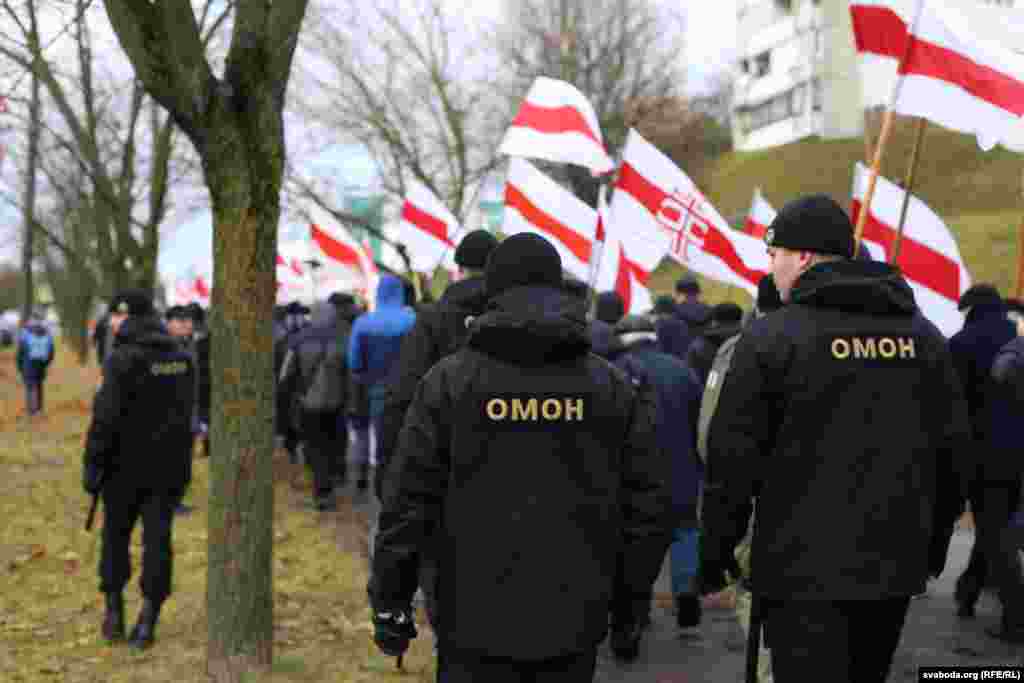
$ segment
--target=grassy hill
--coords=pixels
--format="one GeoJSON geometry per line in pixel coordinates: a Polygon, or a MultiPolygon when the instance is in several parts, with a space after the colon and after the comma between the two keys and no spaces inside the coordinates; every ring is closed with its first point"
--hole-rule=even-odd
{"type": "MultiPolygon", "coordinates": [[[[1024,156],[1000,148],[987,153],[979,150],[974,138],[929,125],[925,134],[914,192],[938,213],[956,235],[963,257],[974,282],[992,281],[1003,293],[1012,293],[1015,284],[1017,231],[1024,216],[1024,200],[1021,196],[1024,156]]],[[[855,163],[864,159],[863,138],[832,140],[809,138],[783,146],[758,152],[734,152],[721,157],[707,175],[702,188],[724,217],[741,221],[749,208],[754,188],[760,186],[766,199],[777,209],[791,199],[803,194],[827,193],[848,207],[855,163]]],[[[913,120],[897,119],[882,168],[883,175],[894,181],[903,179],[913,140],[913,120]]],[[[668,293],[683,268],[667,260],[654,275],[653,287],[659,293],[668,293]]],[[[706,281],[707,299],[714,301],[729,299],[745,305],[750,299],[737,289],[706,281]]]]}

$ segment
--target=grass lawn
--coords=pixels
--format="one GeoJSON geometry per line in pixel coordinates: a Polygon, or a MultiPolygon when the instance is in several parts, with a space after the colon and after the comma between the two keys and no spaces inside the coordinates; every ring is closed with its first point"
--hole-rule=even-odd
{"type": "MultiPolygon", "coordinates": [[[[69,352],[59,353],[46,386],[46,415],[30,420],[24,416],[21,389],[14,371],[13,351],[0,351],[0,518],[4,519],[0,532],[0,681],[7,683],[55,681],[77,683],[204,682],[207,623],[205,611],[206,529],[208,462],[197,458],[193,485],[186,501],[197,509],[191,516],[177,519],[174,531],[174,593],[164,607],[154,648],[137,655],[122,645],[110,647],[98,636],[103,609],[97,574],[102,508],[92,535],[83,530],[89,500],[80,485],[82,447],[99,374],[95,366],[77,367],[69,352]]],[[[406,659],[404,675],[396,672],[394,659],[381,656],[373,645],[366,594],[366,518],[347,505],[325,517],[301,508],[309,494],[305,476],[279,457],[276,461],[274,578],[275,584],[275,682],[433,681],[430,629],[423,625],[406,659]]],[[[142,602],[137,589],[141,530],[136,531],[132,552],[134,576],[125,592],[129,629],[142,602]]]]}

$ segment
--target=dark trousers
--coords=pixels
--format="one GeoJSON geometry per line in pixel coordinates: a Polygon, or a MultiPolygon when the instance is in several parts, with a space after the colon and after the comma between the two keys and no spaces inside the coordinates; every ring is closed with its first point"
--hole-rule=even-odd
{"type": "Polygon", "coordinates": [[[103,490],[104,518],[100,564],[100,590],[105,593],[121,593],[131,577],[130,538],[137,520],[141,517],[143,526],[143,538],[142,573],[140,583],[142,595],[155,602],[161,602],[171,593],[172,577],[172,526],[175,508],[180,498],[180,491],[131,487],[112,482],[103,490]]]}
{"type": "Polygon", "coordinates": [[[343,479],[345,475],[345,462],[347,447],[347,432],[339,427],[340,422],[336,413],[310,413],[303,417],[303,434],[306,458],[313,474],[314,484],[314,494],[318,497],[328,496],[333,490],[335,479],[343,479]]]}
{"type": "Polygon", "coordinates": [[[808,680],[809,672],[835,683],[885,683],[904,623],[910,600],[909,596],[877,601],[795,601],[763,600],[765,637],[771,652],[773,674],[776,683],[794,683],[808,680]]]}
{"type": "Polygon", "coordinates": [[[44,390],[44,383],[40,380],[25,381],[26,401],[26,410],[29,415],[34,415],[39,413],[43,410],[44,390]]]}
{"type": "Polygon", "coordinates": [[[1002,605],[1004,623],[1013,628],[1024,628],[1024,586],[1022,586],[1015,547],[1008,547],[1007,532],[1011,519],[1016,511],[1019,495],[1019,483],[987,483],[983,489],[984,502],[979,512],[975,514],[976,528],[975,545],[983,554],[989,582],[997,588],[1002,605]]]}
{"type": "Polygon", "coordinates": [[[547,660],[527,662],[508,659],[468,655],[442,648],[439,654],[437,683],[548,683],[590,683],[594,677],[596,666],[596,648],[572,655],[547,660]]]}

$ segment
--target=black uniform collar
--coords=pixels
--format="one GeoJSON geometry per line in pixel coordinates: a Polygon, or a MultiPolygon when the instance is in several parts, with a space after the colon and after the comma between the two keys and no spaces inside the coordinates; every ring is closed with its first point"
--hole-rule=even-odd
{"type": "Polygon", "coordinates": [[[913,292],[897,268],[886,263],[848,260],[841,260],[816,264],[802,274],[795,283],[790,295],[791,303],[820,308],[834,308],[851,312],[887,315],[912,315],[916,309],[913,292]]]}
{"type": "Polygon", "coordinates": [[[973,324],[991,316],[999,316],[1005,319],[1009,310],[1008,306],[1001,302],[997,303],[983,303],[971,307],[965,317],[965,324],[973,324]]]}
{"type": "Polygon", "coordinates": [[[490,300],[487,311],[472,323],[467,343],[469,347],[508,362],[532,365],[560,362],[584,355],[590,348],[585,317],[584,302],[557,289],[545,287],[521,287],[508,290],[490,300]]]}

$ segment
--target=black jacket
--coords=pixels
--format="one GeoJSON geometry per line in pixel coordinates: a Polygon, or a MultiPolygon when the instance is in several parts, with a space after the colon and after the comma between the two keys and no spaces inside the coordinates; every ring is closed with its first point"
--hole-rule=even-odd
{"type": "Polygon", "coordinates": [[[722,344],[728,339],[740,333],[743,327],[739,324],[720,324],[709,327],[697,338],[690,344],[686,356],[686,363],[695,373],[702,386],[706,381],[717,353],[722,344]]]}
{"type": "Polygon", "coordinates": [[[740,338],[710,427],[704,508],[706,540],[701,549],[713,562],[724,563],[732,549],[724,539],[735,539],[748,520],[739,512],[757,494],[752,566],[759,594],[775,599],[872,600],[920,593],[934,564],[932,536],[945,536],[956,519],[970,449],[965,402],[943,336],[917,311],[910,288],[896,270],[885,263],[844,261],[815,265],[797,280],[788,306],[751,324],[740,338]]]}
{"type": "Polygon", "coordinates": [[[487,301],[484,295],[484,282],[482,277],[472,277],[454,283],[447,287],[441,299],[435,304],[423,306],[418,313],[414,325],[403,338],[399,357],[390,374],[381,419],[380,434],[378,438],[376,488],[378,497],[383,498],[387,470],[408,408],[414,396],[418,383],[437,362],[461,348],[468,335],[468,322],[484,312],[487,301]]]}
{"type": "MultiPolygon", "coordinates": [[[[293,428],[301,431],[307,421],[300,408],[300,401],[310,386],[320,363],[325,360],[331,348],[347,350],[352,324],[340,318],[334,305],[327,302],[319,302],[313,309],[311,323],[293,336],[282,367],[279,391],[282,395],[281,403],[289,413],[293,428]]],[[[343,367],[336,380],[343,384],[339,394],[346,397],[349,378],[347,368],[343,367]]],[[[345,366],[344,353],[340,362],[345,366]]]]}
{"type": "Polygon", "coordinates": [[[522,288],[506,291],[492,303],[492,309],[473,323],[466,348],[436,364],[420,384],[402,430],[392,466],[393,486],[380,515],[369,593],[375,609],[407,608],[417,587],[417,552],[437,543],[439,635],[443,647],[520,660],[539,660],[575,653],[596,645],[605,636],[618,557],[624,557],[621,587],[645,614],[670,535],[667,463],[654,442],[654,405],[650,391],[637,392],[621,372],[589,351],[582,303],[550,288],[522,288]]]}
{"type": "Polygon", "coordinates": [[[108,484],[176,491],[188,484],[192,452],[192,418],[195,384],[191,357],[155,318],[130,317],[121,325],[103,370],[103,383],[95,398],[92,419],[87,435],[85,461],[106,471],[108,484]]]}
{"type": "Polygon", "coordinates": [[[1020,472],[1019,413],[1003,392],[999,391],[991,375],[994,361],[1001,348],[1016,337],[1016,326],[1007,318],[1008,308],[1001,304],[977,304],[968,312],[963,329],[949,340],[949,347],[966,396],[975,447],[979,451],[978,469],[974,474],[982,482],[1015,482],[1020,472]]]}
{"type": "Polygon", "coordinates": [[[1002,347],[993,364],[992,369],[992,376],[998,386],[1002,387],[1007,398],[1015,402],[1019,407],[1024,407],[1024,337],[1016,337],[1002,347]]]}

